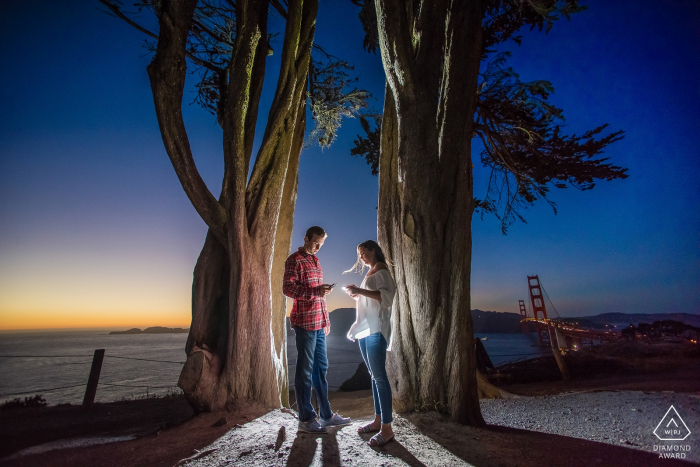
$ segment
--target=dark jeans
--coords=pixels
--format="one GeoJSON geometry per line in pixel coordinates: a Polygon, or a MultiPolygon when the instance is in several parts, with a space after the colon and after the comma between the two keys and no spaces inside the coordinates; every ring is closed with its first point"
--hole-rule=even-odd
{"type": "Polygon", "coordinates": [[[316,413],[311,402],[311,387],[315,391],[318,403],[321,418],[330,419],[333,415],[328,399],[328,386],[326,378],[328,367],[328,363],[326,351],[326,342],[324,330],[308,331],[300,327],[294,326],[297,355],[295,374],[295,395],[300,421],[305,422],[317,417],[316,413]]]}
{"type": "Polygon", "coordinates": [[[386,424],[393,422],[392,409],[392,396],[391,389],[386,370],[386,365],[387,343],[383,335],[379,331],[364,338],[358,340],[362,356],[366,364],[372,378],[372,387],[375,411],[375,415],[381,415],[381,423],[386,424]]]}

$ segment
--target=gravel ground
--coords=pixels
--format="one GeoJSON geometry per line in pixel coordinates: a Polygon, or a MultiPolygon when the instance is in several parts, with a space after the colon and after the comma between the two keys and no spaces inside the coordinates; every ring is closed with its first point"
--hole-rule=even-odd
{"type": "Polygon", "coordinates": [[[658,453],[661,446],[678,446],[679,452],[684,452],[686,461],[700,463],[700,396],[667,392],[646,393],[639,391],[597,392],[481,401],[482,413],[486,422],[490,424],[555,434],[628,447],[658,453]],[[672,404],[691,433],[684,441],[660,441],[653,433],[672,404]]]}
{"type": "MultiPolygon", "coordinates": [[[[602,391],[481,401],[482,412],[488,425],[484,427],[472,427],[455,423],[442,414],[434,412],[395,415],[393,424],[396,440],[377,450],[367,445],[370,434],[358,435],[357,427],[367,422],[373,408],[371,392],[333,393],[332,406],[342,414],[353,417],[351,426],[331,429],[325,436],[297,433],[298,422],[293,412],[277,410],[261,415],[265,411],[249,407],[234,413],[203,413],[182,424],[130,441],[87,446],[84,439],[71,439],[34,447],[22,455],[0,460],[0,464],[14,467],[94,465],[109,466],[145,465],[166,467],[181,466],[217,467],[232,466],[328,466],[366,467],[378,465],[423,467],[442,466],[513,467],[608,467],[687,466],[700,465],[700,393],[617,391],[602,391]],[[664,419],[672,404],[691,433],[682,441],[659,441],[653,433],[664,419]],[[680,454],[677,458],[662,458],[659,454],[680,454]],[[80,448],[69,445],[81,441],[80,448]]],[[[47,420],[45,414],[39,421],[61,431],[66,429],[47,420]]]]}
{"type": "Polygon", "coordinates": [[[607,391],[549,396],[480,401],[484,417],[490,427],[476,428],[457,425],[434,413],[395,416],[394,429],[397,440],[380,449],[370,448],[366,443],[370,435],[358,436],[356,428],[367,419],[355,419],[351,426],[331,429],[328,435],[297,434],[297,420],[293,414],[276,410],[230,431],[211,445],[177,464],[190,467],[257,466],[425,466],[588,466],[592,465],[613,466],[691,465],[686,462],[700,463],[697,450],[700,445],[695,441],[700,433],[700,396],[671,393],[617,392],[607,391]],[[683,441],[660,442],[653,432],[671,406],[675,407],[692,434],[683,441]],[[684,445],[685,462],[658,458],[658,445],[684,445]]]}
{"type": "Polygon", "coordinates": [[[403,445],[411,446],[411,452],[395,443],[389,443],[393,448],[390,453],[373,449],[366,444],[369,434],[361,438],[356,431],[359,420],[346,427],[329,429],[330,435],[317,435],[297,433],[298,420],[291,415],[276,410],[231,431],[211,445],[203,449],[187,461],[183,460],[180,464],[190,467],[214,467],[230,465],[244,467],[273,466],[361,466],[378,465],[389,467],[410,465],[449,466],[471,466],[422,433],[416,427],[401,417],[396,417],[394,427],[403,445]]]}

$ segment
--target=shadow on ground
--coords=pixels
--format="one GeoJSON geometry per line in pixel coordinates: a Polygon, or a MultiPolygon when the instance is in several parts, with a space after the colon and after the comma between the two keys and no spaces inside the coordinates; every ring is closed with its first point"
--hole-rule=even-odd
{"type": "Polygon", "coordinates": [[[468,465],[481,467],[490,466],[559,466],[573,467],[584,466],[628,466],[632,467],[649,466],[692,466],[697,464],[680,460],[662,459],[656,454],[636,449],[564,436],[519,429],[490,425],[484,428],[473,428],[445,421],[437,421],[435,414],[417,414],[406,417],[423,434],[468,465]]]}
{"type": "MultiPolygon", "coordinates": [[[[354,418],[350,426],[331,429],[327,435],[315,435],[296,432],[298,421],[292,413],[275,410],[264,414],[251,408],[233,413],[201,414],[170,428],[164,427],[136,440],[100,445],[65,448],[0,460],[1,466],[30,466],[39,465],[52,467],[83,465],[106,466],[161,466],[186,465],[190,467],[208,467],[234,465],[238,467],[277,466],[399,466],[470,466],[483,467],[520,466],[524,467],[559,466],[689,466],[698,464],[672,459],[659,459],[658,454],[632,447],[605,443],[531,430],[492,425],[482,428],[469,427],[454,423],[435,413],[410,414],[394,417],[395,440],[380,448],[370,447],[367,443],[371,435],[357,433],[357,428],[368,421],[373,409],[369,392],[335,396],[332,402],[333,409],[354,418]],[[222,425],[222,416],[227,418],[222,425]]],[[[571,395],[571,399],[574,403],[580,396],[571,395]]],[[[521,403],[514,399],[511,404],[521,403]]]]}

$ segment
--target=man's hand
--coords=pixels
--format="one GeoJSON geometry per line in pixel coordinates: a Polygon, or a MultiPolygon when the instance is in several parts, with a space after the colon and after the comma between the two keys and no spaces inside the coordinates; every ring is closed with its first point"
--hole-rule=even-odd
{"type": "Polygon", "coordinates": [[[330,326],[331,328],[330,323],[328,326],[324,328],[324,334],[327,336],[330,332],[330,326]]]}
{"type": "Polygon", "coordinates": [[[323,292],[323,296],[328,296],[326,295],[330,294],[333,289],[333,287],[329,284],[324,284],[318,287],[322,288],[321,289],[322,294],[323,292]]]}

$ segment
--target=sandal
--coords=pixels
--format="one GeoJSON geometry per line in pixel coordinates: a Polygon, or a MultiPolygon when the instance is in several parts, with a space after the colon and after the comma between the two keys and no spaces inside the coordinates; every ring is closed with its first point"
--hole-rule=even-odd
{"type": "Polygon", "coordinates": [[[368,444],[371,446],[376,447],[380,447],[394,440],[396,436],[392,436],[392,437],[388,439],[384,439],[384,437],[380,434],[382,433],[378,433],[372,437],[369,441],[368,444]]]}
{"type": "Polygon", "coordinates": [[[360,427],[358,431],[362,433],[370,433],[380,431],[377,429],[373,429],[372,426],[373,422],[372,422],[360,427]]]}

